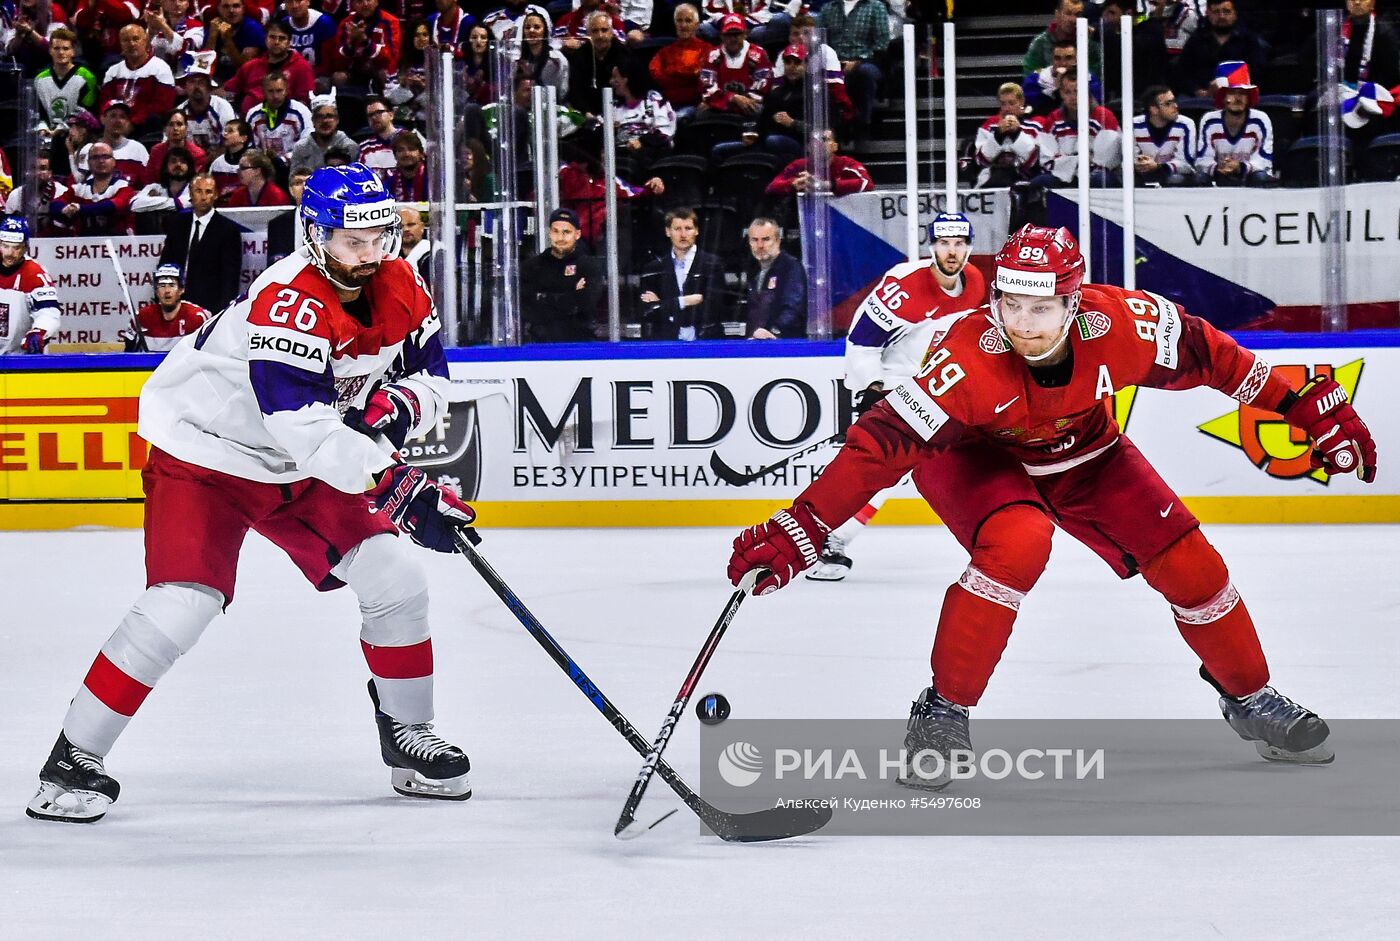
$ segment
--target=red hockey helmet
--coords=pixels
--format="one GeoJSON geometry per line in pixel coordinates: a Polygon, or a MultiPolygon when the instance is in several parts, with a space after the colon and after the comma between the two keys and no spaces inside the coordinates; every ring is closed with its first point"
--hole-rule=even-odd
{"type": "Polygon", "coordinates": [[[1066,228],[1055,229],[1027,224],[1012,236],[995,257],[995,275],[993,286],[999,292],[1043,296],[1060,296],[1075,295],[1079,290],[1085,277],[1085,263],[1076,241],[1066,228]]]}

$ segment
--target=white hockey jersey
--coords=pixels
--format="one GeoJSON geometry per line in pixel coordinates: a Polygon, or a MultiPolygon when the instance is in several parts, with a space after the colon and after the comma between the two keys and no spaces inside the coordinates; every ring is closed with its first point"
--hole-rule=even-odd
{"type": "Polygon", "coordinates": [[[927,260],[903,262],[890,269],[862,302],[848,332],[845,350],[845,386],[857,394],[879,380],[887,390],[917,373],[928,347],[958,320],[984,306],[988,299],[985,279],[981,272],[970,264],[965,265],[961,274],[961,292],[952,296],[941,288],[927,260]]]}
{"type": "Polygon", "coordinates": [[[1213,173],[1220,159],[1231,157],[1245,164],[1248,172],[1261,171],[1271,172],[1273,168],[1273,133],[1271,121],[1267,113],[1251,107],[1238,135],[1231,137],[1225,124],[1223,111],[1215,110],[1204,115],[1200,127],[1200,151],[1196,163],[1197,170],[1206,174],[1213,173]]]}
{"type": "Polygon", "coordinates": [[[363,405],[380,380],[410,387],[422,407],[409,437],[423,433],[445,413],[449,382],[437,314],[419,275],[402,259],[387,260],[348,312],[327,280],[300,251],[270,266],[243,296],[173,349],[147,382],[140,395],[138,433],[151,444],[188,463],[258,482],[286,483],[314,477],[348,493],[364,492],[372,485],[372,477],[394,462],[375,442],[342,423],[346,409],[363,405]]]}
{"type": "Polygon", "coordinates": [[[1196,128],[1193,120],[1186,116],[1178,116],[1173,124],[1161,130],[1150,127],[1146,113],[1133,117],[1133,129],[1136,153],[1152,157],[1158,165],[1167,165],[1172,173],[1192,174],[1198,150],[1196,128]]]}
{"type": "Polygon", "coordinates": [[[19,350],[26,334],[33,328],[43,329],[52,340],[60,327],[60,312],[54,283],[39,263],[27,257],[19,266],[9,273],[0,270],[0,353],[10,353],[19,350]]]}

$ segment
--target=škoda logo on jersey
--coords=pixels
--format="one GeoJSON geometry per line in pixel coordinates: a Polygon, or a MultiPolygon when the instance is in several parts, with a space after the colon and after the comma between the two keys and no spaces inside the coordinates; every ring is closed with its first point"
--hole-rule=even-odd
{"type": "MultiPolygon", "coordinates": [[[[1208,436],[1243,450],[1250,462],[1272,477],[1282,479],[1307,478],[1325,486],[1330,478],[1323,470],[1311,468],[1310,457],[1311,448],[1305,433],[1287,424],[1275,413],[1242,403],[1238,409],[1199,425],[1198,429],[1208,436]]],[[[1273,367],[1297,389],[1314,376],[1330,376],[1345,390],[1349,399],[1354,401],[1365,360],[1359,359],[1340,366],[1321,364],[1309,367],[1301,364],[1280,365],[1273,367]]]]}

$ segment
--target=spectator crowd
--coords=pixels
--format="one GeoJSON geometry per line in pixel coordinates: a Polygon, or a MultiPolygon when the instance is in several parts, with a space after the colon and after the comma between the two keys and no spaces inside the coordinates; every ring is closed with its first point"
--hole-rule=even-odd
{"type": "MultiPolygon", "coordinates": [[[[784,299],[748,328],[746,282],[714,285],[715,253],[703,250],[694,277],[706,279],[703,291],[682,294],[677,306],[633,298],[651,336],[798,335],[805,330],[805,283],[796,313],[788,259],[796,233],[795,197],[820,176],[808,171],[807,76],[819,75],[828,95],[830,184],[836,194],[874,188],[868,172],[838,149],[869,134],[893,36],[918,4],[892,0],[485,0],[15,0],[0,7],[0,46],[36,93],[38,154],[33,173],[11,173],[23,142],[7,139],[0,163],[0,191],[8,212],[26,214],[36,236],[100,237],[192,231],[188,219],[222,208],[294,206],[296,183],[317,167],[360,162],[377,172],[398,201],[414,204],[434,197],[426,156],[429,56],[450,55],[461,100],[458,200],[486,202],[501,195],[490,158],[506,107],[516,108],[514,128],[528,134],[534,88],[555,89],[561,134],[560,225],[577,229],[577,250],[551,235],[550,257],[601,252],[602,207],[609,185],[637,214],[642,249],[657,255],[646,271],[675,256],[679,227],[718,236],[721,227],[703,214],[701,193],[735,161],[753,194],[743,219],[724,219],[725,240],[746,247],[759,231],[764,248],[751,257],[756,278],[775,272],[784,299]],[[603,180],[601,117],[606,96],[614,105],[619,172],[617,181],[603,180]],[[808,49],[821,52],[809,74],[808,49]],[[810,42],[819,26],[826,42],[810,42]]],[[[277,253],[291,250],[297,238],[285,221],[274,227],[277,253]]],[[[587,307],[603,284],[597,276],[578,295],[587,307]]],[[[571,333],[555,325],[530,331],[542,339],[571,333]]]]}
{"type": "MultiPolygon", "coordinates": [[[[100,237],[161,232],[184,245],[169,260],[197,295],[212,282],[194,275],[197,221],[222,208],[294,206],[302,181],[317,167],[361,162],[377,173],[398,202],[414,205],[435,197],[427,156],[428,58],[447,54],[453,64],[459,123],[453,132],[457,198],[468,203],[498,200],[507,184],[517,198],[534,199],[532,175],[502,181],[491,162],[504,127],[514,127],[516,153],[527,153],[537,89],[553,89],[560,140],[559,204],[551,207],[547,249],[522,263],[522,312],[530,341],[575,340],[599,335],[605,203],[612,190],[625,231],[624,316],[643,336],[678,340],[803,335],[807,287],[798,254],[797,199],[818,184],[837,196],[874,189],[870,172],[848,152],[872,133],[877,98],[890,95],[891,42],[905,21],[935,22],[928,6],[903,0],[351,0],[15,0],[0,7],[0,44],[35,92],[39,146],[32,172],[12,173],[20,141],[0,141],[0,187],[9,213],[26,213],[35,235],[100,237]],[[812,144],[809,75],[826,91],[825,172],[807,164],[812,144]],[[607,99],[613,105],[616,178],[604,173],[602,116],[607,99]]],[[[1048,21],[996,93],[998,107],[968,142],[964,181],[978,187],[1056,188],[1076,185],[1080,147],[1088,148],[1093,186],[1273,186],[1288,176],[1275,161],[1297,129],[1278,134],[1279,110],[1311,107],[1316,91],[1293,80],[1309,74],[1311,37],[1292,37],[1300,55],[1284,57],[1255,25],[1275,16],[1269,4],[1238,0],[1046,0],[1048,21]],[[1114,99],[1123,17],[1134,19],[1135,117],[1121,128],[1114,99]],[[1087,88],[1078,87],[1074,35],[1077,17],[1091,20],[1087,88]],[[1133,165],[1121,165],[1121,134],[1133,134],[1133,165]],[[1079,96],[1088,97],[1088,128],[1078,127],[1079,96]]],[[[1356,150],[1390,128],[1400,76],[1400,44],[1373,0],[1345,0],[1342,71],[1345,127],[1356,150]]],[[[406,208],[404,252],[427,275],[432,243],[424,214],[406,208]]],[[[294,251],[299,235],[289,213],[269,226],[269,259],[294,251]]]]}

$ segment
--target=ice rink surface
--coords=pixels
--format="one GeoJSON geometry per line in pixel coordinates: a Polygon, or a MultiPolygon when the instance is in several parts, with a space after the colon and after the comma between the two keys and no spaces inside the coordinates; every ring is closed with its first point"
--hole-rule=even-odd
{"type": "MultiPolygon", "coordinates": [[[[0,664],[0,939],[31,939],[73,932],[99,939],[772,937],[1143,938],[1344,938],[1392,936],[1400,917],[1397,838],[813,837],[774,845],[730,846],[703,835],[685,809],[643,839],[622,844],[610,832],[640,760],[525,633],[461,558],[421,553],[432,581],[439,731],[471,754],[475,797],[461,804],[397,798],[379,759],[352,594],[317,595],[276,548],[253,535],[244,551],[237,601],[153,693],[107,761],[124,792],[107,819],[92,827],[37,823],[22,814],[68,701],[96,652],[144,583],[138,532],[0,533],[5,581],[0,664]]],[[[927,679],[929,647],[942,593],[967,560],[944,529],[874,528],[854,547],[855,573],[843,585],[805,583],[744,605],[701,685],[729,696],[736,717],[902,718],[927,679]]],[[[721,576],[732,532],[716,530],[485,531],[484,554],[595,681],[650,739],[729,591],[721,576]]],[[[1400,527],[1208,527],[1254,615],[1279,689],[1329,718],[1400,717],[1400,527]]],[[[1029,599],[977,718],[1060,717],[1210,718],[1220,715],[1162,601],[1138,579],[1120,584],[1100,561],[1059,532],[1049,569],[1029,599]]],[[[666,755],[697,784],[696,719],[688,712],[666,755]]],[[[646,820],[676,802],[658,779],[643,806],[646,820]]],[[[1259,761],[1242,741],[1241,762],[1259,761]]]]}

